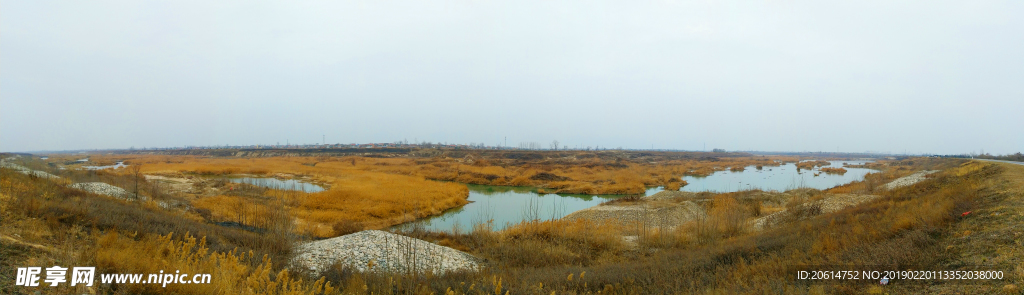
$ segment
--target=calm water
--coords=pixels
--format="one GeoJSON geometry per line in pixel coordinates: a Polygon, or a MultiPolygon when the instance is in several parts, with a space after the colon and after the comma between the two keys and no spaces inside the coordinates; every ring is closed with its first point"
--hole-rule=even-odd
{"type": "Polygon", "coordinates": [[[116,169],[126,167],[130,166],[129,165],[125,165],[122,160],[113,165],[101,166],[83,166],[83,168],[90,170],[97,170],[112,169],[116,169]]]}
{"type": "MultiPolygon", "coordinates": [[[[743,172],[720,171],[706,177],[695,177],[687,176],[682,178],[689,183],[680,190],[684,191],[699,192],[703,191],[722,192],[733,192],[742,190],[755,189],[781,191],[803,187],[819,189],[825,189],[852,182],[862,180],[866,174],[877,171],[864,168],[845,168],[848,172],[843,175],[820,173],[818,168],[811,170],[803,169],[798,173],[795,163],[774,167],[765,167],[761,170],[757,170],[755,166],[748,166],[743,172]]],[[[866,161],[831,161],[831,165],[825,167],[843,167],[843,163],[856,164],[862,164],[866,161]]]]}
{"type": "MultiPolygon", "coordinates": [[[[563,217],[575,211],[594,206],[606,201],[623,197],[623,195],[575,195],[539,194],[535,192],[535,188],[523,187],[491,186],[467,184],[470,194],[468,200],[472,202],[460,208],[450,209],[441,215],[397,226],[396,230],[418,224],[431,231],[450,231],[456,226],[462,231],[469,231],[473,224],[482,223],[492,219],[494,229],[503,229],[509,224],[513,224],[529,219],[538,218],[543,220],[563,217]]],[[[680,190],[698,192],[705,191],[728,192],[758,188],[764,190],[773,190],[782,191],[795,188],[806,187],[824,189],[851,182],[862,180],[864,176],[875,170],[860,168],[845,168],[849,171],[842,175],[821,173],[817,177],[818,169],[797,171],[795,164],[790,163],[777,167],[765,167],[758,171],[754,165],[742,172],[720,171],[706,177],[683,177],[689,184],[680,190]]],[[[832,165],[826,167],[842,167],[842,163],[863,164],[865,161],[831,161],[832,165]]],[[[662,191],[660,187],[647,189],[644,195],[650,195],[662,191]]]]}
{"type": "MultiPolygon", "coordinates": [[[[519,223],[524,220],[538,218],[544,220],[563,217],[575,211],[594,206],[609,200],[624,197],[624,195],[599,195],[539,194],[535,192],[535,188],[525,187],[493,186],[466,184],[470,192],[468,199],[471,203],[458,208],[451,209],[440,215],[414,222],[427,229],[435,231],[451,231],[455,225],[462,231],[468,231],[473,224],[486,222],[491,219],[495,229],[503,229],[509,224],[519,223]]],[[[659,192],[661,187],[647,189],[645,194],[649,195],[659,192]]],[[[401,228],[411,226],[411,224],[403,224],[395,228],[401,228]]]]}
{"type": "Polygon", "coordinates": [[[317,185],[292,179],[287,180],[283,180],[275,178],[238,177],[234,177],[230,178],[224,178],[228,181],[238,183],[242,183],[279,190],[295,190],[310,193],[323,191],[325,189],[317,185]]]}

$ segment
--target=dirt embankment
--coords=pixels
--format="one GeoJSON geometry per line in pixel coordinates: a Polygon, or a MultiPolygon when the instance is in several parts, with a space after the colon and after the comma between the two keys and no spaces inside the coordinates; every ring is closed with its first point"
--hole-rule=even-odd
{"type": "Polygon", "coordinates": [[[651,196],[640,198],[636,200],[615,202],[600,205],[577,211],[568,215],[563,219],[572,220],[583,219],[598,222],[609,222],[623,224],[645,223],[653,227],[675,227],[696,219],[708,216],[703,207],[692,201],[686,200],[687,196],[696,195],[692,193],[673,191],[663,191],[651,196]]]}
{"type": "Polygon", "coordinates": [[[822,199],[801,204],[750,221],[751,229],[757,231],[766,229],[783,224],[819,215],[837,212],[843,209],[880,198],[880,196],[874,195],[846,194],[828,194],[822,199]]]}

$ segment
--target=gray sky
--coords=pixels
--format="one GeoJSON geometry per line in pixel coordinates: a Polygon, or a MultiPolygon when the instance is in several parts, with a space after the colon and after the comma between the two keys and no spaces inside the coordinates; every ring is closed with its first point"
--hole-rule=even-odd
{"type": "Polygon", "coordinates": [[[276,1],[123,1],[2,1],[0,12],[0,151],[17,151],[230,144],[317,143],[325,133],[328,143],[418,141],[500,144],[507,135],[509,146],[528,141],[602,147],[699,149],[724,148],[730,150],[955,153],[973,152],[1010,153],[1024,150],[1024,1],[579,1],[276,1]]]}

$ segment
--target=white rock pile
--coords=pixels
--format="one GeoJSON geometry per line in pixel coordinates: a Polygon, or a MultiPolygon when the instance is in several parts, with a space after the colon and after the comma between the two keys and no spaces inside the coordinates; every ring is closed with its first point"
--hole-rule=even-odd
{"type": "MultiPolygon", "coordinates": [[[[23,166],[7,162],[3,160],[0,160],[0,168],[5,168],[15,170],[23,174],[30,175],[43,178],[55,179],[59,178],[59,177],[43,171],[33,170],[23,166]]],[[[6,159],[14,159],[12,157],[6,159]]]]}
{"type": "Polygon", "coordinates": [[[895,180],[885,185],[884,184],[884,188],[889,190],[905,186],[909,186],[926,179],[925,176],[939,171],[937,170],[924,170],[895,180]]]}
{"type": "Polygon", "coordinates": [[[97,194],[105,195],[121,199],[128,199],[130,195],[125,189],[101,182],[88,182],[84,183],[77,183],[70,185],[70,187],[78,189],[97,194]]]}
{"type": "Polygon", "coordinates": [[[460,251],[421,240],[377,230],[367,230],[347,235],[303,244],[296,248],[297,255],[292,262],[319,274],[335,262],[345,267],[363,272],[400,272],[433,273],[437,274],[456,271],[474,271],[480,268],[479,258],[460,251]]]}
{"type": "Polygon", "coordinates": [[[16,164],[5,162],[7,161],[0,160],[0,168],[5,168],[14,170],[19,171],[31,171],[31,170],[25,167],[16,164]]]}
{"type": "MultiPolygon", "coordinates": [[[[69,186],[69,187],[78,189],[97,194],[105,195],[126,200],[130,198],[131,194],[124,189],[102,182],[88,182],[84,183],[76,183],[69,186]]],[[[5,159],[0,160],[0,168],[5,168],[14,170],[27,175],[32,175],[37,177],[53,179],[59,179],[60,177],[43,171],[33,170],[23,166],[5,161],[16,159],[15,157],[10,157],[5,159]]],[[[161,201],[157,204],[166,209],[179,205],[161,201]]],[[[139,198],[144,201],[150,198],[140,195],[139,198]]]]}

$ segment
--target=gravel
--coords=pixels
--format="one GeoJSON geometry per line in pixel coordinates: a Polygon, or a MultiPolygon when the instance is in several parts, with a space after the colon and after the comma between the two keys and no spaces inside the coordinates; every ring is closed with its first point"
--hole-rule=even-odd
{"type": "Polygon", "coordinates": [[[76,183],[69,186],[70,187],[83,190],[89,192],[97,194],[105,195],[121,199],[127,199],[131,195],[127,191],[121,188],[101,182],[88,182],[84,183],[76,183]]]}
{"type": "Polygon", "coordinates": [[[57,176],[43,171],[33,170],[30,171],[18,171],[20,172],[29,175],[42,178],[55,179],[61,178],[57,176]]]}
{"type": "MultiPolygon", "coordinates": [[[[24,174],[44,178],[53,179],[57,179],[61,177],[59,177],[43,171],[33,170],[23,166],[11,163],[8,163],[3,160],[0,160],[0,168],[5,168],[15,170],[19,172],[24,174]]],[[[6,159],[12,159],[11,157],[6,159]]]]}
{"type": "Polygon", "coordinates": [[[479,269],[481,265],[478,258],[460,251],[421,240],[377,230],[367,230],[347,235],[298,245],[293,263],[317,273],[323,271],[333,263],[338,262],[343,266],[363,272],[392,272],[443,273],[459,271],[474,271],[479,269]]]}
{"type": "Polygon", "coordinates": [[[30,171],[32,170],[16,164],[10,163],[8,163],[4,161],[0,161],[0,168],[5,168],[23,172],[26,171],[30,171]]]}
{"type": "Polygon", "coordinates": [[[912,185],[918,182],[925,180],[925,176],[940,171],[938,170],[924,170],[895,180],[883,186],[889,190],[901,187],[912,185]]]}

